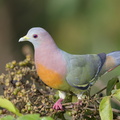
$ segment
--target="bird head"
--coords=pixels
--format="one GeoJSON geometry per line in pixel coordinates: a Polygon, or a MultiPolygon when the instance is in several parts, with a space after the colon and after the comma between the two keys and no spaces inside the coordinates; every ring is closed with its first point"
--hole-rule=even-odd
{"type": "Polygon", "coordinates": [[[32,43],[35,47],[41,44],[41,42],[45,41],[46,37],[49,35],[47,31],[42,28],[38,27],[33,27],[35,28],[31,28],[26,35],[20,38],[19,41],[19,42],[28,41],[32,43]]]}

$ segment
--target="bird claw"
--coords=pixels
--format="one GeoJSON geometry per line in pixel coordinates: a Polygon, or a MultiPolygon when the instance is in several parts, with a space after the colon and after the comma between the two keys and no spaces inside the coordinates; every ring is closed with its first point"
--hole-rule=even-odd
{"type": "Polygon", "coordinates": [[[60,103],[64,100],[63,99],[59,99],[53,106],[53,109],[58,110],[63,110],[62,104],[60,103]]]}
{"type": "Polygon", "coordinates": [[[53,109],[58,110],[63,110],[62,104],[56,104],[56,102],[53,106],[53,109]]]}

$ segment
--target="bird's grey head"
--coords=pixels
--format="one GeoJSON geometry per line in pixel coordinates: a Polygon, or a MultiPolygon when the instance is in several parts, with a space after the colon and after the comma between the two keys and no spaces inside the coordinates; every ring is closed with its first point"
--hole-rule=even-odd
{"type": "Polygon", "coordinates": [[[47,35],[49,35],[47,31],[45,29],[38,27],[33,27],[35,28],[31,28],[25,36],[20,38],[19,41],[20,42],[24,41],[28,41],[32,43],[34,46],[35,47],[37,47],[44,39],[47,35]]]}

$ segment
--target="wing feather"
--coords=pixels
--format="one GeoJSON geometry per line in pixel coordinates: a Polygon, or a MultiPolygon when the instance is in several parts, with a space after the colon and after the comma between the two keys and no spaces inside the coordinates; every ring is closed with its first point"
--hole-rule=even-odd
{"type": "Polygon", "coordinates": [[[100,55],[94,54],[89,55],[89,54],[87,55],[69,55],[69,58],[67,58],[69,62],[68,61],[67,70],[68,72],[66,78],[67,82],[72,86],[76,88],[83,89],[81,90],[86,89],[97,79],[97,78],[101,68],[102,67],[104,63],[102,62],[103,60],[102,58],[102,61],[100,55]]]}

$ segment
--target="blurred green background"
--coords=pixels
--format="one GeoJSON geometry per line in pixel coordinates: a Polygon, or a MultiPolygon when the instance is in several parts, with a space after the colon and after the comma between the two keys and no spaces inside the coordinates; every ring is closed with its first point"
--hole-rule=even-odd
{"type": "MultiPolygon", "coordinates": [[[[29,43],[18,43],[18,39],[26,34],[28,30],[32,27],[40,26],[46,29],[52,36],[59,47],[64,50],[70,53],[77,54],[84,54],[99,53],[103,52],[108,53],[116,50],[120,50],[120,0],[0,0],[0,73],[6,71],[4,67],[6,63],[10,61],[15,60],[19,61],[24,59],[25,54],[29,53],[33,54],[33,46],[29,43]]],[[[102,76],[102,80],[111,78],[111,76],[115,76],[120,74],[120,68],[113,71],[106,76],[102,76]]],[[[98,86],[102,86],[102,82],[98,82],[98,86]]]]}

